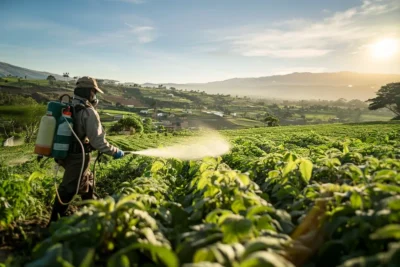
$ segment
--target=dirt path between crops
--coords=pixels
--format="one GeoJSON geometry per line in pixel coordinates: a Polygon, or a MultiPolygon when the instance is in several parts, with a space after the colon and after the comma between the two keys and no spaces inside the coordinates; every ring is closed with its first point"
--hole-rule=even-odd
{"type": "Polygon", "coordinates": [[[46,221],[40,220],[31,220],[27,221],[23,221],[13,225],[7,229],[0,229],[0,263],[6,262],[9,257],[16,257],[21,256],[26,259],[29,255],[35,245],[46,236],[46,221]]]}
{"type": "Polygon", "coordinates": [[[31,160],[33,158],[29,155],[24,155],[26,156],[22,156],[8,161],[8,165],[11,166],[19,165],[31,160]]]}

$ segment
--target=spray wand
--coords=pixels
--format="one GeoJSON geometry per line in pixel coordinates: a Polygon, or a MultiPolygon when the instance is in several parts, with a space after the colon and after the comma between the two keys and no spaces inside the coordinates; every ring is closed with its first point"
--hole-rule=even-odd
{"type": "Polygon", "coordinates": [[[139,153],[135,151],[124,151],[124,154],[127,155],[138,155],[139,153]]]}

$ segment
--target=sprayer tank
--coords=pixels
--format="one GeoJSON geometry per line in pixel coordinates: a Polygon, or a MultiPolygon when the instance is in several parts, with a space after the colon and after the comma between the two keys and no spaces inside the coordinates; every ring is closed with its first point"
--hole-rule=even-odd
{"type": "Polygon", "coordinates": [[[34,153],[39,154],[37,155],[49,156],[51,155],[54,136],[54,134],[56,127],[56,120],[53,116],[48,113],[46,115],[41,118],[41,120],[37,137],[35,145],[34,153]]]}
{"type": "Polygon", "coordinates": [[[35,146],[34,153],[39,155],[46,156],[51,156],[53,144],[55,133],[57,129],[57,120],[61,117],[62,109],[66,108],[67,104],[62,102],[54,101],[49,101],[47,107],[46,115],[42,117],[40,123],[36,141],[35,146]]]}

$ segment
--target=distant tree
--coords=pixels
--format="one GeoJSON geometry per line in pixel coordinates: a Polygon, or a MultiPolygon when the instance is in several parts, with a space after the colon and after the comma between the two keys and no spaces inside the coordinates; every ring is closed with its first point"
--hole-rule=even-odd
{"type": "Polygon", "coordinates": [[[67,79],[69,76],[69,72],[65,72],[64,74],[63,72],[63,76],[65,79],[66,82],[67,80],[67,79]]]}
{"type": "Polygon", "coordinates": [[[23,125],[23,126],[25,130],[25,141],[28,143],[32,142],[39,128],[40,120],[44,113],[45,113],[46,107],[47,106],[39,105],[40,104],[36,105],[30,106],[30,112],[28,112],[27,117],[26,115],[22,121],[23,125]]]}
{"type": "Polygon", "coordinates": [[[335,105],[340,106],[345,106],[347,102],[347,100],[343,98],[341,98],[335,101],[334,102],[335,105]]]}
{"type": "Polygon", "coordinates": [[[8,121],[14,126],[19,126],[23,131],[25,135],[25,142],[29,143],[33,141],[39,127],[41,117],[45,114],[46,109],[46,105],[32,104],[34,105],[18,106],[9,106],[5,109],[0,112],[0,117],[1,117],[8,121]]]}
{"type": "Polygon", "coordinates": [[[279,126],[279,119],[276,117],[268,113],[267,112],[265,119],[264,117],[264,122],[266,122],[266,124],[270,127],[279,126]]]}
{"type": "Polygon", "coordinates": [[[154,129],[153,128],[152,119],[150,118],[145,118],[143,122],[143,128],[145,133],[148,133],[153,132],[154,129]]]}
{"type": "Polygon", "coordinates": [[[350,100],[347,104],[349,106],[355,108],[364,108],[368,106],[366,103],[360,100],[356,99],[354,99],[350,100]]]}
{"type": "Polygon", "coordinates": [[[166,130],[164,126],[163,125],[159,125],[161,126],[158,126],[158,132],[163,133],[161,132],[166,132],[166,130]]]}
{"type": "Polygon", "coordinates": [[[357,109],[354,114],[353,116],[353,120],[356,122],[360,122],[361,120],[362,114],[360,109],[357,109]]]}
{"type": "Polygon", "coordinates": [[[337,118],[338,118],[342,121],[348,120],[351,116],[351,113],[347,110],[343,109],[339,109],[336,113],[337,118]]]}
{"type": "Polygon", "coordinates": [[[141,120],[138,116],[131,116],[124,118],[120,119],[117,123],[113,125],[110,129],[111,132],[118,132],[122,130],[131,129],[129,128],[134,128],[136,133],[143,133],[143,124],[141,120]]]}
{"type": "Polygon", "coordinates": [[[378,90],[376,98],[368,99],[367,102],[371,102],[371,103],[368,108],[371,110],[375,110],[383,108],[386,108],[396,114],[396,118],[394,119],[400,119],[400,82],[396,82],[398,83],[391,83],[381,87],[379,91],[378,90]]]}
{"type": "Polygon", "coordinates": [[[56,78],[52,75],[49,75],[46,79],[47,79],[52,86],[54,83],[55,80],[56,82],[56,78]]]}

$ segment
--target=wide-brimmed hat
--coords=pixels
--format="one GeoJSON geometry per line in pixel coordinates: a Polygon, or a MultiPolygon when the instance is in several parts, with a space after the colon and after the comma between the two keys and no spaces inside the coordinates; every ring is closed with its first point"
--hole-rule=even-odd
{"type": "Polygon", "coordinates": [[[84,77],[79,78],[76,83],[76,88],[92,88],[101,93],[104,94],[104,92],[99,88],[95,79],[91,77],[87,76],[82,76],[84,77]]]}

